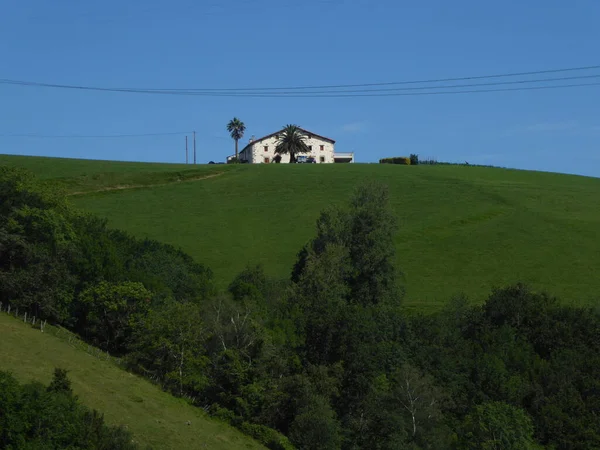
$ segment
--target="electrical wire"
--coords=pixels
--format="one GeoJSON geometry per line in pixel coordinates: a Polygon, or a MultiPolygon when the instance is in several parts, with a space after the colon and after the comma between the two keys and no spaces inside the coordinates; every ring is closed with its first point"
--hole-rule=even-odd
{"type": "MultiPolygon", "coordinates": [[[[582,79],[595,79],[600,78],[600,74],[592,75],[552,78],[528,80],[523,80],[499,82],[466,84],[456,85],[442,85],[431,87],[420,86],[416,87],[391,88],[373,89],[359,89],[332,91],[287,91],[271,93],[272,92],[256,93],[245,92],[227,93],[214,93],[214,95],[227,95],[225,94],[240,96],[253,96],[262,94],[266,94],[274,96],[310,96],[314,94],[362,93],[383,92],[416,91],[438,89],[453,89],[470,87],[489,86],[508,85],[562,81],[582,79]]],[[[193,95],[200,95],[200,93],[196,94],[194,91],[193,95]]]]}
{"type": "MultiPolygon", "coordinates": [[[[569,77],[549,78],[500,82],[417,87],[392,88],[357,90],[347,90],[353,87],[369,87],[435,83],[451,81],[461,81],[553,73],[584,70],[599,69],[600,65],[581,67],[528,72],[511,73],[455,78],[440,78],[440,79],[401,81],[380,83],[347,84],[312,86],[295,86],[284,88],[278,87],[256,88],[229,88],[173,89],[118,88],[34,82],[17,80],[1,79],[0,84],[25,86],[110,92],[155,94],[165,95],[245,97],[318,97],[357,96],[355,97],[372,96],[419,95],[434,95],[442,92],[407,93],[401,94],[389,93],[391,91],[446,89],[459,89],[468,87],[536,83],[560,81],[589,78],[598,78],[600,75],[582,75],[569,77]],[[366,93],[366,95],[349,95],[347,94],[366,93]],[[319,89],[322,91],[305,91],[309,89],[319,89]],[[389,92],[386,94],[372,94],[378,92],[389,92]]],[[[513,90],[529,90],[533,88],[475,90],[459,91],[453,93],[494,92],[513,90]]],[[[554,88],[597,85],[595,83],[586,84],[545,86],[540,88],[554,88]]]]}
{"type": "Polygon", "coordinates": [[[101,135],[56,135],[26,134],[0,134],[0,137],[17,137],[24,138],[22,137],[33,138],[95,138],[93,139],[102,138],[117,138],[140,137],[160,136],[179,135],[192,134],[191,130],[190,132],[176,132],[154,133],[132,134],[101,135]]]}
{"type": "Polygon", "coordinates": [[[551,89],[593,86],[600,86],[600,82],[595,83],[587,83],[545,86],[538,86],[514,88],[487,89],[456,91],[442,91],[399,93],[367,94],[324,93],[321,95],[316,94],[306,95],[286,95],[262,94],[250,94],[245,96],[237,94],[222,94],[218,96],[227,97],[264,98],[335,98],[350,97],[354,98],[359,97],[381,97],[412,96],[440,95],[459,94],[483,93],[492,92],[523,91],[551,89]]]}
{"type": "Polygon", "coordinates": [[[284,90],[333,89],[337,89],[361,87],[389,86],[394,85],[419,84],[426,84],[443,82],[466,81],[480,79],[502,78],[506,77],[525,76],[574,71],[578,71],[600,69],[600,64],[593,66],[587,66],[571,68],[555,69],[524,72],[519,72],[499,74],[450,78],[445,78],[417,80],[353,84],[323,85],[282,87],[244,88],[221,88],[199,89],[156,89],[162,91],[204,91],[206,92],[213,91],[217,92],[222,91],[251,91],[284,90]]]}

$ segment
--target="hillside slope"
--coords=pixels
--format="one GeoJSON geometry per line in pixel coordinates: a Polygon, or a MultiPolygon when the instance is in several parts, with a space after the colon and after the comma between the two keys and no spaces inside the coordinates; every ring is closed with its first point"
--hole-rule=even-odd
{"type": "Polygon", "coordinates": [[[23,382],[34,381],[49,383],[55,366],[67,369],[75,393],[85,405],[103,412],[108,423],[126,425],[142,449],[149,445],[154,449],[260,449],[264,448],[238,431],[220,422],[210,419],[201,409],[190,406],[183,400],[174,398],[150,383],[119,368],[110,362],[99,359],[84,351],[76,348],[65,339],[41,332],[4,313],[0,313],[0,370],[10,371],[23,382]]]}
{"type": "MultiPolygon", "coordinates": [[[[86,195],[73,196],[73,202],[82,208],[108,218],[112,226],[179,246],[212,269],[223,287],[248,263],[262,263],[270,274],[287,278],[301,246],[313,236],[315,221],[323,208],[346,201],[356,185],[364,180],[377,180],[388,185],[400,226],[396,241],[399,268],[404,272],[407,291],[405,306],[425,311],[437,309],[453,295],[462,291],[478,302],[495,286],[522,281],[560,296],[564,301],[588,304],[597,299],[600,284],[594,269],[600,265],[600,241],[595,237],[600,225],[600,179],[547,173],[460,166],[326,165],[186,166],[58,160],[56,164],[49,160],[43,166],[69,168],[59,182],[73,192],[90,192],[86,195]],[[121,185],[133,175],[144,188],[112,191],[103,189],[121,185]],[[180,183],[166,175],[174,170],[187,171],[192,182],[180,183]],[[208,178],[199,175],[219,172],[219,176],[208,178]]],[[[12,157],[12,164],[24,165],[36,171],[36,157],[19,161],[12,157]]]]}

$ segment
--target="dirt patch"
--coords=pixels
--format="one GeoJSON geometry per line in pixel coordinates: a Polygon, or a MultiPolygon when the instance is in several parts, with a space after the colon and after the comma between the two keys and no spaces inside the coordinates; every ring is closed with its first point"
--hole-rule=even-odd
{"type": "Polygon", "coordinates": [[[132,189],[149,188],[165,186],[173,184],[181,183],[198,181],[216,177],[221,175],[225,172],[220,172],[186,179],[180,179],[164,183],[132,185],[120,185],[110,186],[92,190],[86,191],[81,191],[68,193],[67,196],[78,196],[96,193],[132,189]]]}

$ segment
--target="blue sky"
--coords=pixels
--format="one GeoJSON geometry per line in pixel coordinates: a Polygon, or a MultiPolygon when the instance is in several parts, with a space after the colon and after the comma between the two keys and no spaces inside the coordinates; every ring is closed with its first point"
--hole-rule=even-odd
{"type": "MultiPolygon", "coordinates": [[[[413,1],[383,0],[370,4],[365,0],[243,0],[217,1],[167,0],[83,2],[79,0],[3,0],[0,12],[0,78],[52,83],[141,88],[229,88],[367,83],[480,75],[599,65],[600,4],[597,0],[461,1],[413,1]]],[[[40,138],[5,136],[15,134],[64,135],[107,135],[197,131],[198,162],[222,160],[234,150],[224,126],[235,115],[248,126],[246,137],[265,135],[291,122],[337,140],[337,151],[354,151],[358,162],[373,162],[382,157],[413,153],[439,159],[600,176],[600,86],[564,89],[451,95],[355,98],[236,98],[108,93],[0,85],[0,153],[126,160],[184,162],[184,135],[113,138],[40,138]]]]}

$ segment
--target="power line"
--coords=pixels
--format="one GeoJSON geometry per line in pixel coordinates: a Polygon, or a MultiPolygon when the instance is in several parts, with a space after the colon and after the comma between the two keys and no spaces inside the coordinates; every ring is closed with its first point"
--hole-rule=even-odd
{"type": "MultiPolygon", "coordinates": [[[[248,93],[221,93],[179,92],[150,91],[134,90],[121,90],[101,89],[101,90],[117,92],[128,92],[173,95],[210,97],[258,98],[312,98],[335,97],[381,97],[435,95],[479,93],[492,92],[521,91],[594,86],[600,85],[600,83],[580,83],[578,84],[564,84],[545,86],[539,86],[512,88],[490,89],[479,89],[452,91],[405,92],[386,92],[390,89],[355,91],[324,91],[308,93],[307,92],[295,93],[270,93],[266,92],[248,93]]],[[[514,84],[512,83],[498,83],[445,86],[433,87],[427,89],[454,89],[472,86],[485,86],[503,84],[514,84]]],[[[562,78],[561,80],[571,79],[594,78],[599,78],[600,74],[595,76],[573,77],[562,78]]],[[[519,83],[532,82],[543,82],[548,80],[529,80],[525,81],[519,81],[519,83]]],[[[410,88],[413,89],[423,89],[421,88],[410,88]]]]}
{"type": "MultiPolygon", "coordinates": [[[[455,91],[443,91],[399,93],[367,94],[354,94],[332,93],[324,93],[321,95],[316,94],[312,95],[285,95],[285,96],[269,94],[263,94],[249,95],[244,97],[251,98],[257,97],[286,98],[292,97],[295,98],[309,98],[362,97],[383,97],[406,96],[440,95],[459,94],[481,93],[492,92],[521,91],[568,88],[590,86],[599,86],[600,82],[594,83],[569,84],[565,85],[540,86],[513,88],[488,89],[455,91]]],[[[231,96],[240,97],[240,95],[227,95],[225,94],[221,96],[231,96]]]]}
{"type": "Polygon", "coordinates": [[[29,134],[0,134],[0,137],[16,137],[39,138],[92,138],[96,139],[101,138],[117,138],[140,137],[160,136],[179,135],[190,134],[193,132],[167,132],[163,133],[155,133],[133,134],[100,135],[46,135],[27,133],[29,134]]]}
{"type": "MultiPolygon", "coordinates": [[[[112,88],[91,86],[47,83],[2,79],[0,84],[82,90],[110,92],[155,94],[164,95],[247,97],[288,97],[355,96],[387,96],[370,94],[374,92],[409,90],[454,89],[468,87],[546,82],[600,77],[600,75],[584,75],[569,77],[522,80],[502,82],[424,87],[396,88],[391,89],[345,90],[337,90],[355,87],[368,87],[433,83],[520,76],[596,69],[600,68],[600,65],[582,67],[526,72],[439,79],[402,81],[379,83],[347,84],[314,86],[295,86],[284,88],[278,87],[256,88],[215,88],[193,89],[155,89],[133,88],[112,88]],[[320,89],[324,91],[290,92],[309,89],[320,89]],[[349,93],[353,94],[358,92],[368,93],[365,95],[339,95],[349,93]]],[[[492,92],[511,90],[530,90],[531,88],[471,90],[453,93],[492,92]]],[[[543,88],[553,88],[596,85],[594,82],[589,84],[547,86],[543,88]]],[[[439,92],[429,92],[425,93],[389,94],[386,95],[430,95],[435,94],[439,92]]]]}
{"type": "MultiPolygon", "coordinates": [[[[508,85],[549,82],[558,81],[564,81],[582,79],[595,79],[600,78],[600,74],[592,75],[566,77],[511,81],[484,83],[465,84],[455,85],[441,85],[432,87],[424,86],[396,88],[368,89],[363,89],[320,91],[304,91],[300,92],[294,91],[288,91],[272,93],[268,92],[262,93],[236,92],[235,95],[242,97],[250,97],[258,95],[265,94],[272,96],[310,96],[314,94],[362,93],[381,92],[416,91],[422,90],[443,89],[454,89],[470,87],[489,86],[508,85]]],[[[222,93],[214,93],[217,95],[230,96],[234,94],[222,93]]],[[[193,95],[201,95],[194,92],[193,95]]],[[[563,85],[557,85],[558,88],[563,85]]]]}
{"type": "Polygon", "coordinates": [[[600,65],[588,66],[572,68],[554,69],[537,71],[509,73],[477,76],[472,76],[453,78],[446,78],[419,80],[368,83],[354,84],[323,85],[282,87],[244,88],[218,88],[196,89],[156,89],[162,91],[204,91],[208,92],[231,91],[246,91],[281,90],[327,89],[336,89],[360,87],[386,86],[395,85],[418,84],[437,83],[441,82],[466,81],[480,79],[502,78],[507,77],[537,75],[553,73],[599,69],[600,65]]]}

